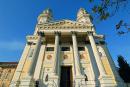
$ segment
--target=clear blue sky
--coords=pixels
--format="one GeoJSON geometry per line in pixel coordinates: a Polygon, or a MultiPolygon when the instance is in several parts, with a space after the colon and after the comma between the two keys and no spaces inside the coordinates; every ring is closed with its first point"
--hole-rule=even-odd
{"type": "MultiPolygon", "coordinates": [[[[47,8],[51,8],[53,12],[53,16],[55,20],[66,19],[76,20],[76,15],[79,8],[82,7],[84,8],[90,13],[91,6],[88,4],[87,0],[42,0],[0,0],[0,61],[17,61],[19,60],[23,50],[24,46],[26,42],[26,35],[31,34],[33,34],[34,29],[37,22],[37,17],[43,10],[47,8]]],[[[120,19],[124,19],[126,21],[130,23],[130,17],[124,9],[119,12],[118,15],[116,15],[110,18],[106,21],[100,22],[94,20],[93,22],[94,22],[98,34],[105,34],[106,36],[106,42],[108,43],[108,47],[113,58],[116,63],[117,60],[117,55],[121,54],[122,55],[124,56],[126,60],[130,63],[130,33],[127,34],[122,36],[121,37],[117,35],[115,29],[115,25],[120,19]]]]}

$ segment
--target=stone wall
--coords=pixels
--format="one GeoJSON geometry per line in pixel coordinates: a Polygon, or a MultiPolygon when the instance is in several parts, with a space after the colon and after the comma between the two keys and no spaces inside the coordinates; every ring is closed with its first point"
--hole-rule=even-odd
{"type": "Polygon", "coordinates": [[[0,62],[0,87],[9,87],[9,85],[11,81],[14,74],[15,70],[17,66],[17,62],[0,62]]]}

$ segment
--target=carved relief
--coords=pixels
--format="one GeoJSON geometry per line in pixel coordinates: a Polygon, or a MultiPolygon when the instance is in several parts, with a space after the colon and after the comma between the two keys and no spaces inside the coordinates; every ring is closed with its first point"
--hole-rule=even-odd
{"type": "Polygon", "coordinates": [[[80,57],[80,59],[85,59],[85,58],[84,54],[81,54],[80,57]]]}
{"type": "Polygon", "coordinates": [[[68,55],[63,55],[63,59],[68,59],[68,55]]]}
{"type": "Polygon", "coordinates": [[[66,29],[64,28],[70,29],[74,29],[72,28],[78,29],[82,29],[91,28],[92,25],[88,24],[90,25],[84,25],[83,23],[79,23],[72,21],[68,20],[64,20],[62,21],[54,22],[46,24],[40,25],[39,24],[39,29],[66,29]]]}
{"type": "Polygon", "coordinates": [[[52,59],[52,55],[47,55],[47,59],[50,60],[52,59]]]}

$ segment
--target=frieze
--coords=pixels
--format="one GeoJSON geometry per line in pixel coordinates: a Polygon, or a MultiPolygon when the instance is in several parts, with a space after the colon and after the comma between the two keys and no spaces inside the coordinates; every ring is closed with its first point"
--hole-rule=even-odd
{"type": "Polygon", "coordinates": [[[92,27],[90,26],[42,26],[38,28],[41,30],[46,29],[90,29],[92,27]]]}
{"type": "Polygon", "coordinates": [[[89,27],[89,29],[94,25],[89,24],[85,24],[74,21],[66,20],[62,20],[64,21],[53,22],[41,24],[38,25],[39,29],[42,29],[40,30],[45,29],[88,29],[89,27]]]}

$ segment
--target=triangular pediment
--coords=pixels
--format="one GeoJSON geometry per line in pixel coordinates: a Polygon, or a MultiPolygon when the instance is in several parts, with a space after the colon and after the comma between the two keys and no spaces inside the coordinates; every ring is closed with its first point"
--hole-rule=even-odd
{"type": "Polygon", "coordinates": [[[49,28],[53,29],[51,28],[87,28],[93,25],[88,24],[80,23],[76,21],[66,20],[62,20],[60,21],[56,21],[42,24],[42,27],[44,27],[44,29],[46,28],[50,29],[49,28]]]}

